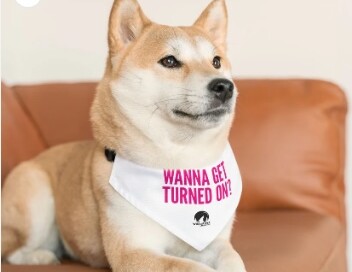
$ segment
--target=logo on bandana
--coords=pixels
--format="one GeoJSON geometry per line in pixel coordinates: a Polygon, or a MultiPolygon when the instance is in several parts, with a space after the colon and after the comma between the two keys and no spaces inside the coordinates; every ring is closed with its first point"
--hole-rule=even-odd
{"type": "Polygon", "coordinates": [[[201,227],[210,225],[209,214],[205,211],[198,211],[194,216],[194,221],[193,225],[196,225],[201,226],[201,227]]]}

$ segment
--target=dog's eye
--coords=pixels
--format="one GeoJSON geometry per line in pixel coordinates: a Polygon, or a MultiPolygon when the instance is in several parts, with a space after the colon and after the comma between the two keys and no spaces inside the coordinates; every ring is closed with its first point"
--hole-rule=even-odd
{"type": "Polygon", "coordinates": [[[161,65],[167,68],[178,68],[182,66],[182,63],[179,61],[173,56],[169,56],[162,58],[159,62],[161,65]]]}
{"type": "Polygon", "coordinates": [[[221,68],[221,58],[219,56],[215,56],[213,60],[213,63],[212,63],[214,67],[214,68],[219,69],[221,68]]]}

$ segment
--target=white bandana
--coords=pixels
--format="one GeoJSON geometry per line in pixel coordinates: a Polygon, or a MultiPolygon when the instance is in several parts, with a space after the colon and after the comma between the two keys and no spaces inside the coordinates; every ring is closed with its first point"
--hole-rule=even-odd
{"type": "Polygon", "coordinates": [[[148,168],[123,159],[116,154],[109,182],[115,190],[134,206],[146,215],[175,235],[199,251],[208,246],[221,232],[232,217],[238,205],[242,189],[242,183],[240,173],[232,150],[229,143],[221,156],[216,162],[207,167],[195,169],[160,169],[148,168]]]}

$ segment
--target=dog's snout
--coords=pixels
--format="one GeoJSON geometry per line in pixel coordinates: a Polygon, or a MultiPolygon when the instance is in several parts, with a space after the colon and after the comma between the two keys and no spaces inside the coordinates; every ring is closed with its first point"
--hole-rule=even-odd
{"type": "Polygon", "coordinates": [[[215,96],[217,98],[223,102],[223,103],[232,98],[233,95],[234,85],[230,80],[226,79],[219,78],[211,81],[208,85],[208,90],[212,92],[215,96]]]}

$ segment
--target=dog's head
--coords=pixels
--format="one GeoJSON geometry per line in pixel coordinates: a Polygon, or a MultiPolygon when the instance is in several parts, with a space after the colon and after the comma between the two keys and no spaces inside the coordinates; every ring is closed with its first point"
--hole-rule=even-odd
{"type": "Polygon", "coordinates": [[[110,17],[108,43],[109,41],[109,55],[105,77],[105,86],[109,90],[121,116],[142,131],[153,126],[167,128],[182,127],[186,129],[201,131],[212,129],[219,129],[231,123],[237,91],[231,79],[231,68],[226,53],[227,15],[225,0],[213,0],[191,27],[173,27],[155,24],[146,17],[135,0],[116,0],[113,5],[110,17]]]}

